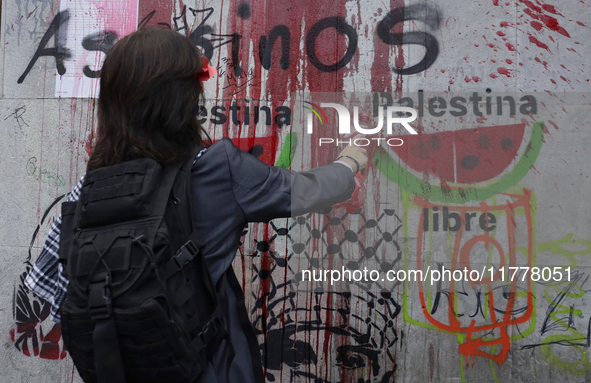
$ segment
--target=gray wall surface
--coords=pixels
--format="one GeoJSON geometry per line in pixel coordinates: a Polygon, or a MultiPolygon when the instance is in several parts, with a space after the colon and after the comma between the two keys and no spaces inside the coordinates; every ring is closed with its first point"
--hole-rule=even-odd
{"type": "Polygon", "coordinates": [[[24,288],[23,277],[39,255],[50,224],[59,215],[59,205],[43,215],[57,197],[70,191],[84,173],[96,131],[96,76],[111,38],[118,40],[141,25],[165,25],[192,38],[218,69],[218,75],[205,83],[206,102],[200,117],[213,140],[226,136],[267,163],[302,170],[332,162],[338,152],[338,114],[324,103],[332,99],[368,114],[395,103],[416,109],[420,117],[410,124],[421,134],[411,135],[399,126],[368,136],[385,140],[367,147],[372,159],[359,203],[299,217],[249,225],[234,263],[258,337],[268,382],[583,382],[591,380],[591,263],[590,78],[591,4],[586,0],[436,0],[216,1],[148,0],[130,1],[57,0],[49,1],[2,1],[0,31],[0,202],[3,211],[0,225],[0,325],[0,382],[74,382],[81,381],[63,345],[60,327],[49,319],[49,305],[24,288]],[[352,281],[301,281],[308,275],[325,274],[352,273],[352,281]],[[387,144],[390,135],[403,139],[402,147],[387,144]],[[359,279],[365,269],[370,281],[359,279]],[[315,133],[306,133],[309,122],[315,133]]]}

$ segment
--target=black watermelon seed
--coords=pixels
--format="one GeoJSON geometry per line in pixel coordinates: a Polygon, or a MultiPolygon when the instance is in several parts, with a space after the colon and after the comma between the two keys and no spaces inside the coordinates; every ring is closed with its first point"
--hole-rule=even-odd
{"type": "Polygon", "coordinates": [[[484,149],[489,149],[490,147],[490,137],[487,135],[482,135],[478,138],[478,142],[481,148],[484,149]]]}
{"type": "Polygon", "coordinates": [[[501,145],[502,149],[507,150],[512,150],[514,145],[513,140],[508,138],[504,138],[501,142],[501,145]]]}
{"type": "Polygon", "coordinates": [[[461,164],[462,168],[467,170],[471,170],[477,167],[479,163],[479,161],[477,157],[473,156],[467,156],[462,159],[461,164]]]}

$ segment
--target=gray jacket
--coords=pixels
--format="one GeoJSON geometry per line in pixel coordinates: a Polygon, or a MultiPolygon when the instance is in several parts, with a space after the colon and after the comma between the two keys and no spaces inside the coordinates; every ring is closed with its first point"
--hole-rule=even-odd
{"type": "Polygon", "coordinates": [[[297,172],[267,165],[248,153],[241,151],[228,139],[223,139],[210,147],[194,164],[192,170],[192,192],[194,196],[194,214],[205,256],[214,283],[219,291],[225,286],[227,328],[235,354],[232,361],[224,361],[224,349],[230,347],[224,340],[212,362],[199,381],[208,383],[235,382],[247,383],[264,381],[259,347],[245,307],[243,291],[235,276],[232,265],[245,225],[249,222],[266,222],[272,219],[294,216],[328,207],[350,198],[355,186],[353,173],[347,166],[337,163],[315,168],[309,171],[297,172]],[[222,283],[224,275],[228,284],[222,283]]]}

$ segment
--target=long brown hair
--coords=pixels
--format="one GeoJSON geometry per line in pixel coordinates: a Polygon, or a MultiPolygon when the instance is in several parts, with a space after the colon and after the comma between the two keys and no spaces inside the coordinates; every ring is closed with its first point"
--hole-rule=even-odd
{"type": "Polygon", "coordinates": [[[202,144],[201,129],[195,112],[203,90],[196,76],[202,69],[202,54],[188,38],[168,29],[150,28],[136,31],[117,42],[108,52],[101,71],[100,92],[98,103],[98,137],[87,166],[87,171],[139,158],[152,158],[161,163],[172,163],[188,159],[195,147],[202,144]]]}

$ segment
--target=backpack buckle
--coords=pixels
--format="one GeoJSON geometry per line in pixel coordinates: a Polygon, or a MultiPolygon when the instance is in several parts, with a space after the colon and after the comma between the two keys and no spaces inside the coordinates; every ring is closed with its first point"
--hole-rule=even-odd
{"type": "Polygon", "coordinates": [[[95,320],[100,319],[105,319],[111,316],[112,312],[112,295],[110,281],[108,276],[106,276],[104,281],[95,282],[91,282],[88,287],[89,291],[88,297],[88,307],[91,319],[95,320]]]}
{"type": "Polygon", "coordinates": [[[220,318],[216,316],[213,316],[202,329],[198,334],[198,336],[204,344],[208,344],[215,336],[218,332],[222,325],[220,318]]]}
{"type": "Polygon", "coordinates": [[[189,262],[199,253],[199,249],[195,246],[191,240],[189,240],[177,251],[176,255],[172,257],[179,269],[180,269],[189,262]]]}

